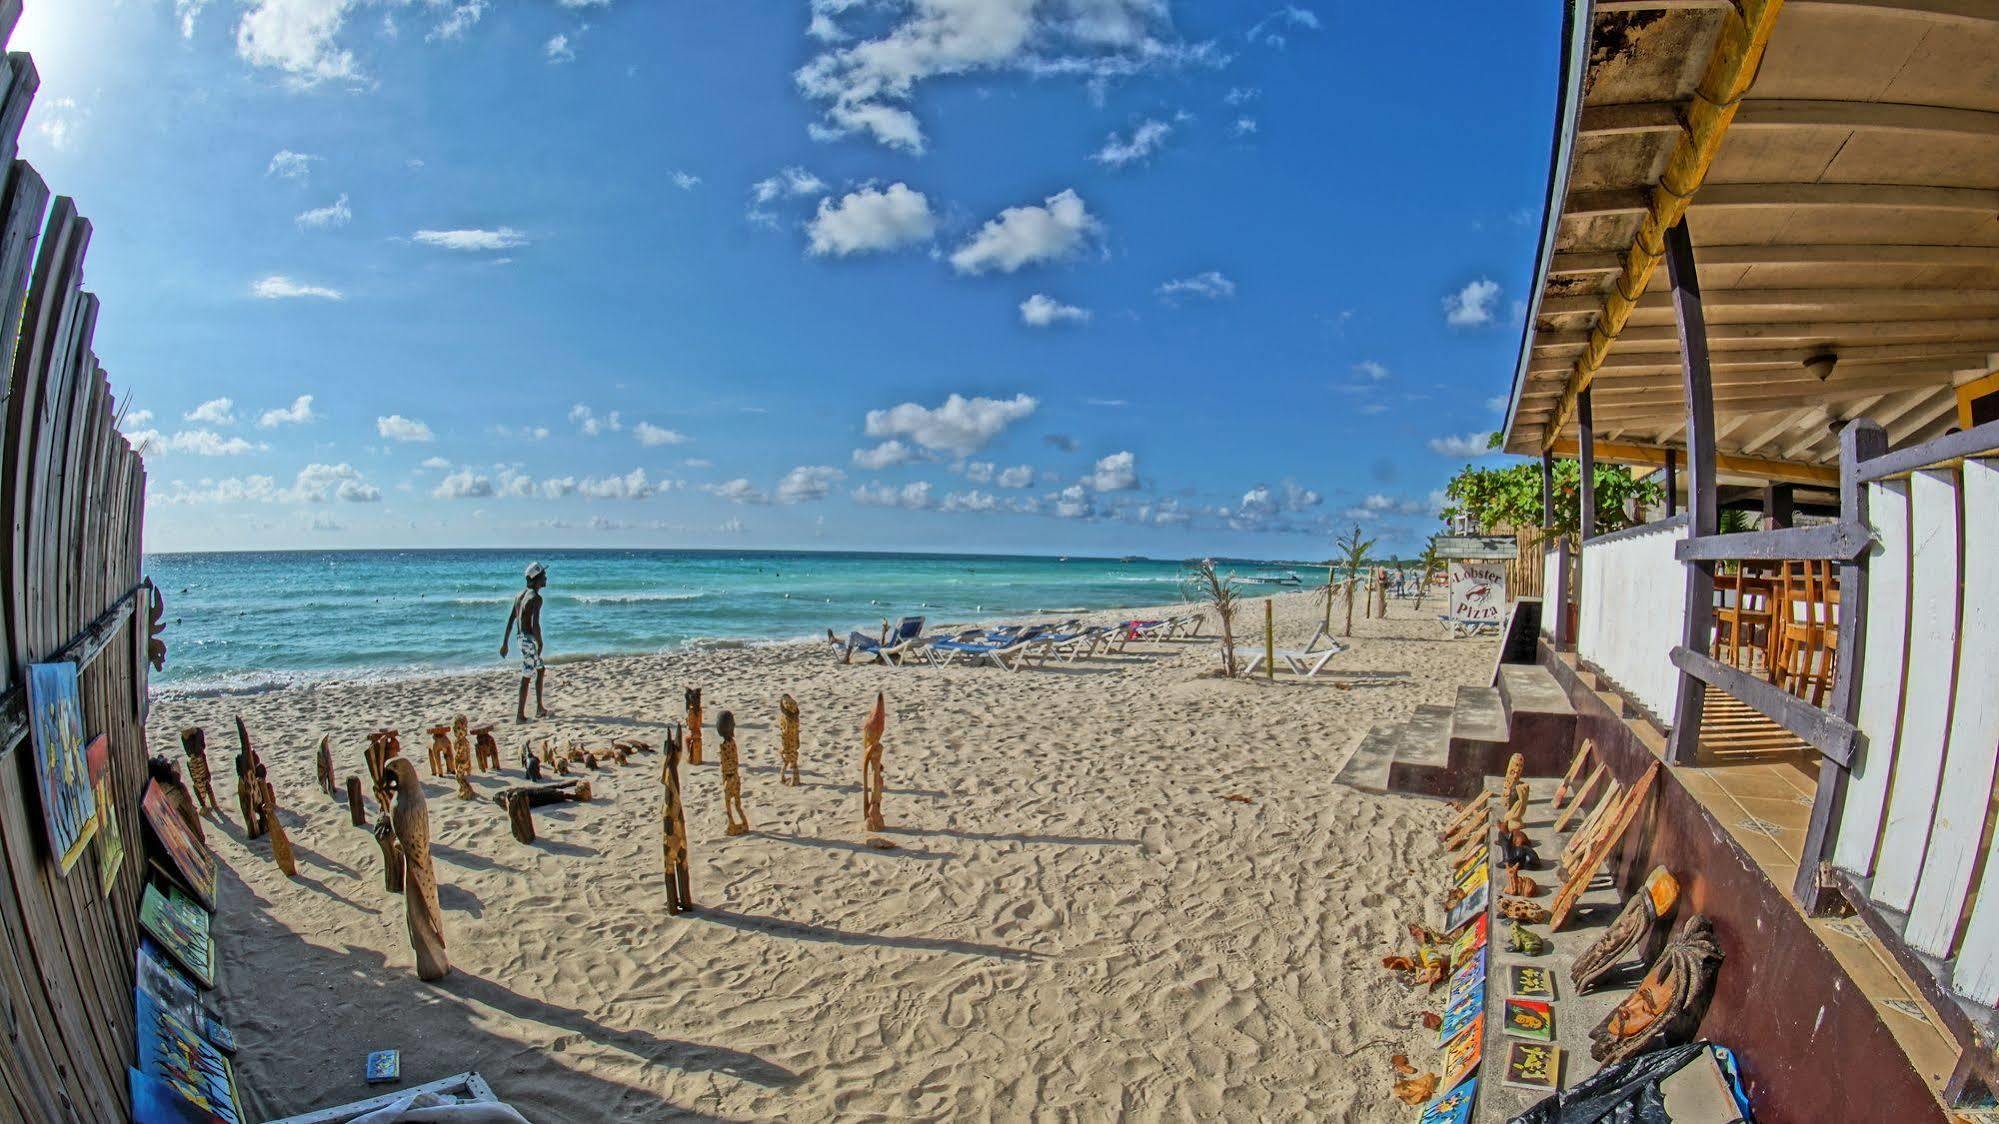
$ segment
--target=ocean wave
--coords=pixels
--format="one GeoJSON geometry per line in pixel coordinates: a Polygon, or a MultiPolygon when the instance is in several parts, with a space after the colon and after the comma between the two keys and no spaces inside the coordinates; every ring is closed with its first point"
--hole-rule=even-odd
{"type": "Polygon", "coordinates": [[[556,595],[553,599],[590,604],[599,603],[618,604],[622,603],[673,602],[699,600],[708,595],[700,592],[684,593],[647,592],[623,594],[578,594],[556,595]]]}

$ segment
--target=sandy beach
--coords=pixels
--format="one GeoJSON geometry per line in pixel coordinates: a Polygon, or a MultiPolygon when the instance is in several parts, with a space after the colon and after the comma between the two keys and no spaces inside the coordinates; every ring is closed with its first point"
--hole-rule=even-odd
{"type": "MultiPolygon", "coordinates": [[[[369,1050],[400,1049],[406,1084],[476,1068],[531,1120],[1174,1118],[1374,1120],[1408,1112],[1388,1098],[1388,1056],[1417,1046],[1420,1004],[1376,964],[1398,940],[1411,879],[1434,854],[1434,802],[1364,795],[1332,783],[1338,764],[1366,730],[1487,677],[1493,642],[1442,640],[1431,600],[1420,613],[1398,602],[1387,620],[1356,620],[1353,646],[1312,683],[1220,680],[1214,639],[1133,645],[1125,654],[1027,672],[838,665],[822,642],[563,663],[550,671],[551,720],[513,726],[513,672],[156,701],[147,733],[154,751],[178,757],[178,726],[206,726],[219,774],[228,774],[238,713],[269,763],[301,872],[289,882],[233,818],[233,774],[216,786],[231,820],[208,834],[222,862],[219,1000],[243,1045],[240,1076],[253,1117],[276,1116],[369,1095],[361,1065],[369,1050]],[[423,760],[426,728],[461,712],[499,725],[505,773],[474,782],[482,797],[516,780],[523,737],[659,739],[691,685],[704,687],[709,721],[726,708],[737,715],[751,834],[725,838],[712,729],[707,765],[684,769],[698,913],[669,918],[662,906],[657,755],[592,775],[595,800],[537,810],[538,842],[518,845],[491,801],[460,802],[446,781],[426,783],[453,974],[433,986],[416,980],[400,901],[384,892],[377,845],[313,785],[313,749],[330,733],[339,776],[360,772],[364,731],[399,726],[406,755],[423,760]],[[857,783],[858,729],[877,690],[888,693],[886,851],[866,846],[857,783]],[[803,710],[803,787],[777,784],[777,699],[789,690],[803,710]]],[[[1277,598],[1280,643],[1301,647],[1322,612],[1306,593],[1277,598]]],[[[1260,643],[1262,602],[1252,602],[1242,629],[1260,643]]]]}

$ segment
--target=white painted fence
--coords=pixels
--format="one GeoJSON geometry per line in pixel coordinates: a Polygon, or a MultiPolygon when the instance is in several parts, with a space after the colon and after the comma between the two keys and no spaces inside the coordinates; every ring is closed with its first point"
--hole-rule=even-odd
{"type": "Polygon", "coordinates": [[[1557,615],[1562,611],[1561,600],[1563,593],[1559,580],[1560,548],[1551,541],[1545,548],[1542,563],[1542,607],[1540,629],[1543,635],[1551,641],[1556,634],[1557,615]]]}
{"type": "Polygon", "coordinates": [[[1660,720],[1671,724],[1680,674],[1668,655],[1681,641],[1685,617],[1685,566],[1674,557],[1675,545],[1687,537],[1687,520],[1679,518],[1592,540],[1583,545],[1578,603],[1583,606],[1578,623],[1577,648],[1579,655],[1601,669],[1623,692],[1652,711],[1660,720]]]}
{"type": "Polygon", "coordinates": [[[1999,516],[1999,459],[1976,459],[1866,484],[1875,544],[1869,557],[1863,651],[1856,722],[1867,740],[1850,773],[1832,854],[1834,866],[1864,880],[1874,904],[1906,916],[1902,940],[1923,953],[1954,962],[1952,986],[1959,994],[1987,1006],[1999,1005],[1999,862],[1980,862],[1994,844],[1987,822],[1999,752],[1999,516]]]}

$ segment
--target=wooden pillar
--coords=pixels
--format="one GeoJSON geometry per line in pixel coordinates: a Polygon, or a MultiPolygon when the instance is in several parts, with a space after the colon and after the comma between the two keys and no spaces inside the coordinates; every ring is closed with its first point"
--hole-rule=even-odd
{"type": "MultiPolygon", "coordinates": [[[[1663,238],[1682,366],[1684,398],[1687,404],[1688,490],[1688,539],[1715,535],[1718,524],[1716,437],[1709,349],[1698,277],[1686,220],[1665,231],[1663,238]]],[[[1691,561],[1685,563],[1685,619],[1682,646],[1703,656],[1710,651],[1713,622],[1713,562],[1691,561]]],[[[1668,758],[1675,764],[1692,764],[1697,756],[1704,703],[1705,683],[1684,672],[1680,673],[1668,758]]]]}
{"type": "Polygon", "coordinates": [[[1668,447],[1665,451],[1664,482],[1666,518],[1672,518],[1678,515],[1677,480],[1678,450],[1668,447]]]}
{"type": "MultiPolygon", "coordinates": [[[[1822,756],[1813,809],[1793,890],[1794,898],[1810,916],[1827,912],[1834,893],[1822,873],[1831,853],[1850,773],[1832,760],[1822,756]]],[[[1839,564],[1840,610],[1838,626],[1838,660],[1828,712],[1850,723],[1856,722],[1864,651],[1870,550],[1839,564]]],[[[1889,441],[1883,428],[1873,420],[1863,419],[1850,423],[1840,434],[1841,520],[1872,533],[1867,487],[1857,479],[1859,463],[1887,453],[1889,441]]],[[[1876,751],[1864,743],[1856,749],[1859,755],[1876,751]]],[[[1881,746],[1878,752],[1889,753],[1893,747],[1881,746]]]]}
{"type": "MultiPolygon", "coordinates": [[[[1765,484],[1763,502],[1765,530],[1792,528],[1794,520],[1794,486],[1787,484],[1772,483],[1765,484]]],[[[1841,501],[1844,507],[1844,496],[1841,501]]]]}
{"type": "Polygon", "coordinates": [[[1580,477],[1579,492],[1579,540],[1584,543],[1596,536],[1596,514],[1594,476],[1596,464],[1594,449],[1593,398],[1591,389],[1585,388],[1578,398],[1577,415],[1580,477]]]}

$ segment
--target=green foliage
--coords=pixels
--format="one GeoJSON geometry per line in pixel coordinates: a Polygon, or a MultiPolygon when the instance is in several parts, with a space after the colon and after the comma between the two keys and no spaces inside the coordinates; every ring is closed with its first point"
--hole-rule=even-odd
{"type": "Polygon", "coordinates": [[[1346,590],[1346,614],[1344,635],[1351,636],[1354,598],[1363,571],[1376,562],[1371,553],[1378,539],[1363,539],[1360,526],[1356,523],[1349,534],[1336,542],[1335,563],[1347,573],[1346,590]]]}
{"type": "Polygon", "coordinates": [[[1419,571],[1415,609],[1420,611],[1432,577],[1444,568],[1444,561],[1439,555],[1436,536],[1432,535],[1427,541],[1423,551],[1416,560],[1416,566],[1419,571]]]}
{"type": "MultiPolygon", "coordinates": [[[[1538,528],[1542,521],[1541,465],[1531,462],[1504,467],[1482,468],[1468,465],[1453,478],[1447,488],[1448,502],[1441,515],[1447,520],[1463,515],[1483,528],[1538,528]]],[[[1626,514],[1627,501],[1635,499],[1641,507],[1661,502],[1664,494],[1658,481],[1634,479],[1626,467],[1599,464],[1595,471],[1596,530],[1599,534],[1620,530],[1633,524],[1626,514]]],[[[1551,536],[1575,538],[1580,531],[1580,464],[1573,460],[1557,460],[1554,465],[1555,511],[1551,536]]]]}

